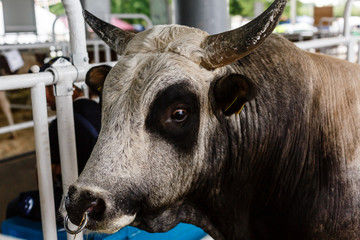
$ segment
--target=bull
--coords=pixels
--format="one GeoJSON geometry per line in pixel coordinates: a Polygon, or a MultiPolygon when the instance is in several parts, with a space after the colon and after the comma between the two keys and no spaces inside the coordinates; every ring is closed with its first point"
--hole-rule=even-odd
{"type": "Polygon", "coordinates": [[[168,231],[180,222],[195,224],[217,239],[359,239],[360,233],[360,66],[327,56],[305,52],[279,35],[271,34],[286,4],[286,0],[276,0],[265,12],[248,24],[237,29],[211,36],[198,29],[175,25],[160,26],[135,34],[124,31],[104,22],[85,11],[85,19],[93,29],[121,58],[113,68],[91,85],[102,93],[102,126],[97,143],[85,168],[75,183],[70,186],[65,205],[69,220],[79,225],[85,212],[90,216],[86,228],[111,234],[128,225],[135,226],[150,232],[168,231]]]}

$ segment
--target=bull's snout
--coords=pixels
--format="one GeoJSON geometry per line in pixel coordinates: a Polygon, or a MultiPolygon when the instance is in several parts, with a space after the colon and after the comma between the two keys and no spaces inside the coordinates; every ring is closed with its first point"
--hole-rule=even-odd
{"type": "Polygon", "coordinates": [[[91,222],[99,221],[103,219],[106,208],[105,202],[102,197],[95,194],[87,190],[78,190],[76,187],[72,186],[69,189],[68,194],[65,201],[65,207],[69,218],[71,222],[79,226],[84,215],[87,211],[89,219],[89,225],[91,225],[91,222]]]}

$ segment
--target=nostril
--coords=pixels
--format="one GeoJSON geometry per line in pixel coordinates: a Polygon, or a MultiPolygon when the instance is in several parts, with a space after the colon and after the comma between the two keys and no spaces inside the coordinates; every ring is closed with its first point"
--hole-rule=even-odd
{"type": "Polygon", "coordinates": [[[87,212],[88,212],[89,217],[92,219],[99,220],[102,216],[105,211],[106,207],[105,205],[105,201],[103,199],[99,198],[95,199],[93,199],[87,207],[88,208],[84,211],[87,212]]]}
{"type": "Polygon", "coordinates": [[[68,195],[65,200],[65,207],[69,218],[72,223],[79,225],[86,211],[88,213],[89,221],[93,220],[98,221],[102,220],[104,218],[104,214],[106,209],[106,207],[104,199],[98,196],[91,191],[83,190],[76,189],[75,187],[69,187],[68,195]]]}

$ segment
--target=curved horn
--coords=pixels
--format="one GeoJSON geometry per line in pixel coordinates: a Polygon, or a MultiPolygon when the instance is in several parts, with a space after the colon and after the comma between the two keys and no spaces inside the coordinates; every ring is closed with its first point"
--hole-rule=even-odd
{"type": "Polygon", "coordinates": [[[202,44],[205,54],[202,64],[205,68],[212,69],[227,65],[245,56],[257,48],[272,32],[276,26],[281,15],[286,5],[287,0],[276,0],[268,9],[259,16],[247,24],[236,29],[218,34],[208,36],[202,44]]]}
{"type": "Polygon", "coordinates": [[[128,42],[133,38],[135,34],[121,29],[101,20],[85,10],[83,10],[83,15],[85,20],[99,37],[112,49],[118,54],[121,55],[125,48],[128,42]]]}

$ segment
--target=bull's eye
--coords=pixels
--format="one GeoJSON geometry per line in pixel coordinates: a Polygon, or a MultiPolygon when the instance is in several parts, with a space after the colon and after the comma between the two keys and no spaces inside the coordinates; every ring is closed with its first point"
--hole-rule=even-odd
{"type": "Polygon", "coordinates": [[[186,152],[190,152],[196,144],[200,120],[200,103],[197,94],[192,91],[193,87],[187,83],[187,79],[186,82],[172,85],[160,91],[155,98],[149,109],[149,112],[146,118],[146,128],[149,133],[154,136],[157,142],[159,136],[172,144],[178,150],[186,152]]]}
{"type": "Polygon", "coordinates": [[[182,121],[186,120],[187,116],[187,110],[185,109],[177,109],[172,113],[171,117],[172,119],[178,122],[184,122],[182,121]]]}

